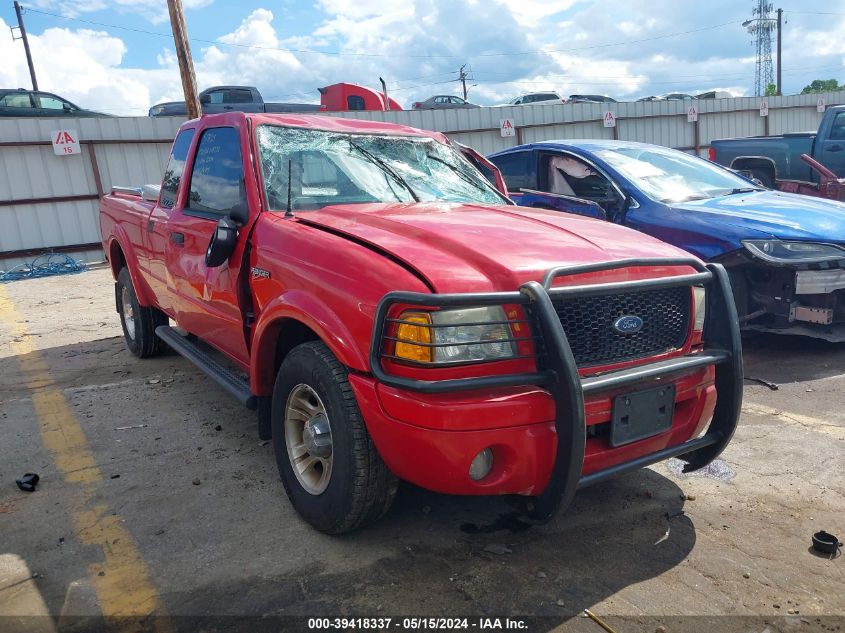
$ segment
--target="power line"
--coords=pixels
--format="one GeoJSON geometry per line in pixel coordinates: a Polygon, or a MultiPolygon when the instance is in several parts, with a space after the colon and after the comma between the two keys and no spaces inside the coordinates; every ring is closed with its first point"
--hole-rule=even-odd
{"type": "MultiPolygon", "coordinates": [[[[539,55],[551,53],[564,53],[598,49],[656,41],[721,28],[726,26],[740,24],[737,20],[685,31],[664,34],[647,38],[563,49],[541,49],[530,51],[517,51],[498,53],[481,53],[463,57],[482,58],[539,55]]],[[[191,41],[213,45],[217,45],[248,49],[344,57],[434,59],[456,59],[459,55],[412,55],[394,54],[358,53],[335,51],[324,51],[250,45],[191,37],[191,41]]],[[[172,39],[172,34],[161,33],[137,28],[98,22],[81,18],[63,15],[27,7],[26,11],[40,14],[64,20],[78,22],[100,27],[116,29],[163,38],[172,39]]]]}

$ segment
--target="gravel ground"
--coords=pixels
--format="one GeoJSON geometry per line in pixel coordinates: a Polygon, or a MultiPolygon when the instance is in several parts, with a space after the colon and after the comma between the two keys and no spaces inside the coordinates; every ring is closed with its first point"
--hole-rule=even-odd
{"type": "MultiPolygon", "coordinates": [[[[756,630],[845,631],[845,578],[842,559],[817,558],[809,549],[811,534],[822,529],[844,537],[845,347],[803,338],[762,336],[746,341],[746,374],[780,385],[778,390],[748,381],[741,426],[722,458],[703,474],[681,475],[677,462],[664,463],[582,492],[571,509],[548,524],[521,530],[510,519],[507,499],[448,497],[403,484],[392,511],[379,524],[342,538],[320,535],[298,519],[285,498],[269,444],[258,440],[255,418],[181,357],[170,355],[140,362],[125,350],[116,313],[110,272],[104,268],[78,275],[1,285],[7,312],[0,325],[0,555],[13,555],[35,575],[33,587],[61,630],[82,626],[72,616],[166,614],[176,629],[186,616],[398,616],[402,615],[537,616],[534,628],[601,632],[599,625],[579,614],[589,608],[617,631],[756,630]],[[42,478],[36,493],[19,492],[13,481],[25,472],[38,472],[42,478]]],[[[25,614],[3,606],[4,586],[0,572],[0,615],[25,614]]]]}

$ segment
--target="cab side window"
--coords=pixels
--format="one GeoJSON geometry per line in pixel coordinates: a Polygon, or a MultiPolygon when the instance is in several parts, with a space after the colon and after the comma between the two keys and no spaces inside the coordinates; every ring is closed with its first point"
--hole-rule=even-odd
{"type": "Polygon", "coordinates": [[[189,199],[187,205],[190,211],[194,211],[204,215],[226,215],[235,210],[246,206],[243,165],[240,147],[240,138],[237,129],[226,127],[207,129],[200,139],[195,158],[191,178],[189,199]]]}
{"type": "Polygon", "coordinates": [[[539,189],[546,192],[578,198],[596,202],[611,216],[619,210],[623,201],[619,196],[610,180],[604,175],[586,163],[572,155],[564,153],[557,154],[541,154],[539,163],[540,167],[539,189]]]}
{"type": "Polygon", "coordinates": [[[40,104],[40,108],[52,110],[64,110],[66,106],[70,109],[70,106],[55,96],[44,93],[38,93],[37,98],[40,104]]]}
{"type": "Polygon", "coordinates": [[[845,140],[845,112],[841,112],[836,115],[832,124],[830,139],[833,140],[845,140]]]}
{"type": "Polygon", "coordinates": [[[532,155],[532,151],[518,151],[507,154],[489,158],[500,170],[507,186],[509,192],[518,193],[520,189],[536,189],[536,177],[531,167],[530,160],[532,155]]]}
{"type": "Polygon", "coordinates": [[[186,129],[181,132],[175,140],[162,182],[162,186],[159,203],[163,208],[172,209],[175,204],[178,190],[184,171],[186,161],[194,133],[194,129],[186,129]]]}
{"type": "Polygon", "coordinates": [[[356,95],[351,95],[347,97],[347,107],[349,111],[362,111],[366,109],[365,102],[363,97],[356,95]]]}
{"type": "Polygon", "coordinates": [[[9,93],[0,98],[0,106],[31,109],[33,106],[29,93],[23,92],[16,93],[9,93]]]}

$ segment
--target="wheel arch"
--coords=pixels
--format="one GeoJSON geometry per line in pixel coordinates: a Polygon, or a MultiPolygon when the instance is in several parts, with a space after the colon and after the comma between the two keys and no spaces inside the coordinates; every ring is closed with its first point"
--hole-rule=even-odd
{"type": "Polygon", "coordinates": [[[138,270],[137,258],[129,240],[126,235],[113,234],[109,240],[106,252],[113,277],[116,281],[122,268],[126,267],[129,271],[139,304],[145,307],[153,305],[152,297],[154,296],[138,270]]]}
{"type": "Polygon", "coordinates": [[[731,169],[740,170],[759,170],[770,176],[773,187],[777,179],[777,170],[775,161],[772,158],[763,156],[740,156],[733,159],[730,166],[731,169]]]}
{"type": "Polygon", "coordinates": [[[353,370],[367,371],[367,358],[355,345],[355,341],[348,328],[327,306],[317,299],[307,295],[291,296],[287,294],[275,301],[275,306],[266,308],[258,322],[252,344],[250,379],[252,392],[259,396],[268,396],[272,394],[276,373],[287,354],[299,344],[318,340],[324,343],[342,364],[353,370]]]}

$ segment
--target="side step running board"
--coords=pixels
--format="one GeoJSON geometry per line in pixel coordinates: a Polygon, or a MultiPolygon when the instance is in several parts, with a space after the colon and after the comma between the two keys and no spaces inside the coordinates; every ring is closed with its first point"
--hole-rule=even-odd
{"type": "Polygon", "coordinates": [[[257,409],[257,397],[251,393],[247,380],[235,372],[221,364],[194,342],[183,336],[174,329],[168,326],[158,326],[155,331],[156,335],[165,342],[178,353],[196,365],[249,409],[257,409]]]}

